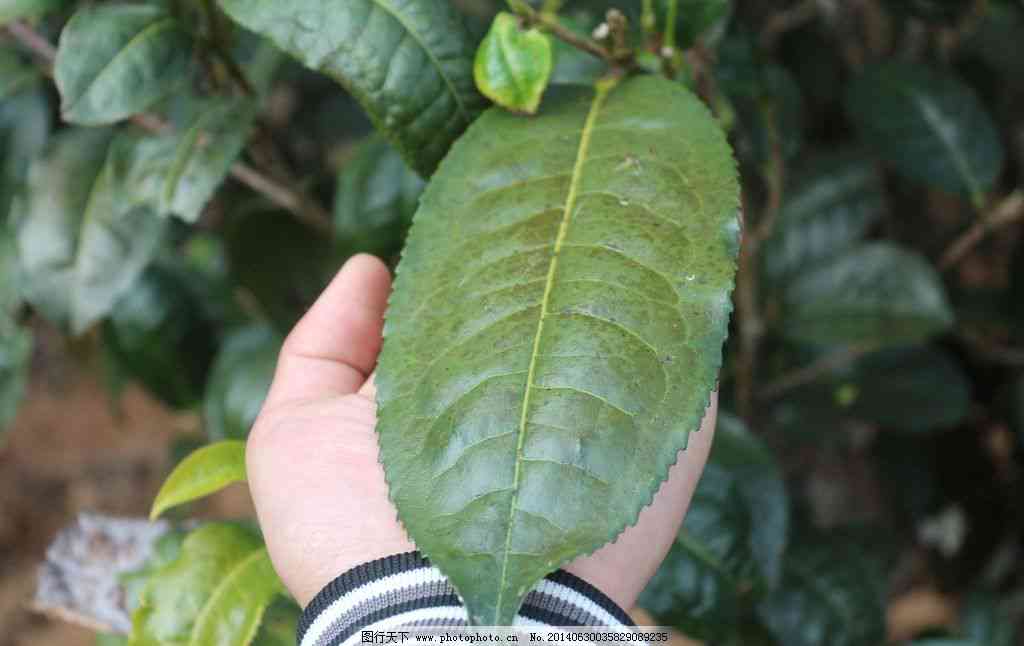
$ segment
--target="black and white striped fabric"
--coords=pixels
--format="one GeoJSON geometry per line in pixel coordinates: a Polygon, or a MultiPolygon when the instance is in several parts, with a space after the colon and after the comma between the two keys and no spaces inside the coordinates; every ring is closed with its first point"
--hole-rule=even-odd
{"type": "MultiPolygon", "coordinates": [[[[393,631],[405,628],[467,625],[467,612],[448,580],[418,552],[407,552],[366,563],[346,572],[326,586],[306,608],[298,626],[299,646],[335,646],[361,643],[362,631],[393,631]]],[[[559,570],[538,583],[527,596],[516,620],[516,626],[635,626],[626,613],[600,591],[572,574],[559,570]]]]}

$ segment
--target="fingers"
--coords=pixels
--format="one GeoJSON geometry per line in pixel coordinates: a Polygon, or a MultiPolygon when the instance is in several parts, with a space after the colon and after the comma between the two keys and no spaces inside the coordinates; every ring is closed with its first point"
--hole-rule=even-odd
{"type": "Polygon", "coordinates": [[[273,383],[266,404],[268,408],[286,401],[318,399],[322,397],[354,393],[362,386],[375,365],[380,350],[383,319],[391,284],[389,271],[380,260],[372,256],[361,254],[349,259],[320,297],[296,325],[283,345],[273,383]]]}
{"type": "Polygon", "coordinates": [[[641,511],[636,525],[628,528],[613,541],[592,554],[573,561],[564,568],[599,588],[623,608],[630,608],[660,565],[676,537],[710,452],[717,416],[717,392],[713,392],[699,431],[690,434],[687,448],[678,454],[678,461],[672,468],[653,499],[652,504],[641,511]]]}

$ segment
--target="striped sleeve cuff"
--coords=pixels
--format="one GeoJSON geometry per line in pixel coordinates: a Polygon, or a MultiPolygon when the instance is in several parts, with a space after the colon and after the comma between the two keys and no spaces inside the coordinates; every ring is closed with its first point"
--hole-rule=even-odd
{"type": "MultiPolygon", "coordinates": [[[[466,610],[446,577],[417,552],[407,552],[368,562],[346,572],[327,585],[305,609],[298,627],[299,646],[333,646],[359,643],[362,630],[382,631],[433,626],[466,626],[468,622],[466,610]]],[[[527,595],[516,619],[516,625],[579,626],[635,626],[628,615],[605,595],[583,580],[563,570],[558,570],[541,581],[527,595]]]]}

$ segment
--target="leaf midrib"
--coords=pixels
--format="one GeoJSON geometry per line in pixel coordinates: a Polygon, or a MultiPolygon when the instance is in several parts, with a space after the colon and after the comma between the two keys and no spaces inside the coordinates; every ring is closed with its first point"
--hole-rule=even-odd
{"type": "MultiPolygon", "coordinates": [[[[233,585],[233,581],[246,572],[247,568],[269,556],[265,547],[256,549],[235,564],[214,589],[202,610],[196,618],[188,644],[195,645],[201,644],[199,640],[210,610],[215,606],[218,599],[233,585]]],[[[250,643],[255,633],[255,628],[258,628],[259,621],[255,621],[243,643],[250,643]]]]}
{"type": "Polygon", "coordinates": [[[156,32],[163,31],[169,28],[174,28],[178,25],[176,19],[168,15],[161,16],[157,13],[158,18],[134,35],[103,66],[84,88],[82,92],[62,109],[65,114],[71,113],[78,105],[91,91],[110,70],[119,59],[132,47],[136,45],[138,41],[142,40],[156,32]]]}
{"type": "Polygon", "coordinates": [[[372,0],[376,5],[394,18],[413,39],[426,54],[452,95],[463,118],[468,123],[471,119],[471,115],[464,102],[463,98],[447,75],[439,60],[431,49],[427,47],[419,34],[409,26],[397,10],[382,0],[372,0]]]}
{"type": "Polygon", "coordinates": [[[533,390],[537,360],[540,354],[540,344],[558,263],[558,256],[568,232],[577,198],[580,181],[595,123],[608,94],[617,83],[616,79],[599,82],[582,130],[565,205],[553,248],[541,301],[541,309],[534,338],[524,390],[523,401],[517,434],[511,499],[507,521],[506,539],[502,555],[502,564],[495,610],[494,624],[499,624],[503,597],[508,584],[508,570],[514,519],[517,510],[523,453],[530,402],[530,395],[533,390]]]}

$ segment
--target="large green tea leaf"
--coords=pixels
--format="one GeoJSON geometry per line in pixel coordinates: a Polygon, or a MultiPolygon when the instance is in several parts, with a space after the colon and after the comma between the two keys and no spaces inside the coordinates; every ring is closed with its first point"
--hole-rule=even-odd
{"type": "Polygon", "coordinates": [[[846,539],[826,537],[812,542],[806,540],[788,549],[780,582],[757,607],[758,615],[780,644],[788,646],[876,646],[885,642],[885,617],[881,575],[859,546],[846,539]]]}
{"type": "Polygon", "coordinates": [[[775,283],[796,276],[802,271],[813,271],[813,265],[830,260],[859,243],[871,225],[878,221],[884,210],[884,199],[879,179],[872,165],[860,156],[843,153],[814,160],[812,168],[796,181],[778,215],[771,237],[766,240],[762,249],[763,269],[767,278],[775,283]]]}
{"type": "Polygon", "coordinates": [[[386,259],[397,254],[404,239],[424,186],[423,180],[409,168],[394,147],[380,137],[372,136],[359,147],[355,157],[346,163],[339,175],[334,206],[334,232],[339,244],[347,250],[370,253],[386,259]]]}
{"type": "Polygon", "coordinates": [[[738,243],[738,189],[734,162],[723,134],[703,104],[680,85],[654,77],[639,77],[597,89],[566,88],[550,97],[536,118],[523,118],[498,109],[487,112],[455,146],[423,195],[399,269],[388,312],[378,383],[382,459],[399,515],[415,542],[451,579],[476,623],[510,623],[530,585],[573,557],[596,550],[636,520],[702,418],[717,377],[728,322],[738,243]]]}
{"type": "Polygon", "coordinates": [[[1003,165],[1005,154],[995,125],[971,88],[950,74],[922,66],[899,62],[887,62],[870,68],[850,85],[845,98],[846,111],[859,129],[864,139],[904,176],[953,192],[969,195],[977,202],[991,188],[1003,165]]]}
{"type": "Polygon", "coordinates": [[[51,120],[48,97],[42,85],[42,76],[36,69],[24,64],[15,52],[0,48],[0,141],[0,225],[6,222],[14,194],[23,187],[28,166],[43,150],[50,132],[51,120]]]}
{"type": "Polygon", "coordinates": [[[208,646],[248,646],[255,636],[263,613],[277,595],[283,594],[283,587],[273,569],[259,535],[248,529],[233,524],[217,523],[203,526],[186,536],[177,559],[151,575],[142,595],[141,605],[133,614],[132,634],[129,641],[132,646],[165,646],[169,645],[208,646]]]}
{"type": "Polygon", "coordinates": [[[23,291],[27,299],[47,317],[79,334],[108,313],[119,297],[127,291],[156,252],[165,224],[148,206],[141,205],[124,181],[124,159],[132,156],[132,138],[120,137],[111,143],[111,133],[104,129],[67,130],[56,138],[47,156],[33,165],[29,172],[27,195],[14,204],[23,291]]]}
{"type": "Polygon", "coordinates": [[[210,440],[245,439],[262,406],[270,387],[282,338],[267,326],[253,325],[237,331],[225,340],[213,366],[208,382],[203,407],[204,429],[210,440]]]}
{"type": "Polygon", "coordinates": [[[953,322],[953,315],[941,280],[934,268],[918,255],[886,242],[865,244],[805,272],[788,283],[782,294],[782,316],[779,324],[781,333],[794,340],[816,343],[870,343],[880,345],[903,345],[922,341],[949,328],[953,322]]]}
{"type": "Polygon", "coordinates": [[[269,0],[220,0],[220,7],[237,22],[265,36],[305,64],[338,80],[359,100],[377,127],[395,143],[413,168],[428,177],[454,141],[477,116],[484,104],[474,85],[472,68],[474,52],[472,41],[455,8],[446,0],[269,0]]]}
{"type": "Polygon", "coordinates": [[[640,598],[639,605],[649,611],[663,624],[675,626],[688,636],[715,641],[732,633],[739,622],[743,596],[759,594],[779,576],[788,527],[788,500],[781,472],[770,450],[746,429],[738,419],[720,413],[712,452],[691,503],[683,526],[667,557],[640,598]]]}
{"type": "Polygon", "coordinates": [[[112,123],[143,111],[170,93],[186,79],[193,55],[191,38],[182,24],[162,8],[154,5],[107,4],[83,8],[74,15],[62,32],[54,68],[54,78],[62,98],[62,115],[66,121],[87,125],[112,123]]]}

